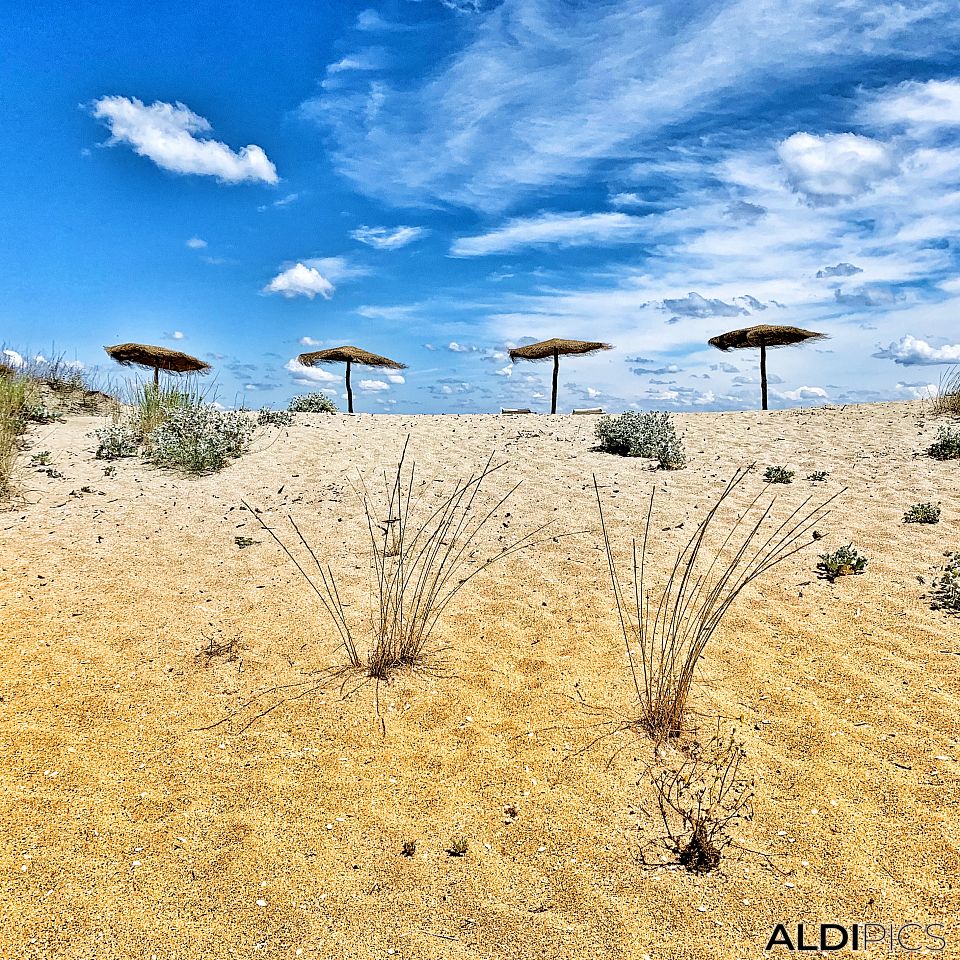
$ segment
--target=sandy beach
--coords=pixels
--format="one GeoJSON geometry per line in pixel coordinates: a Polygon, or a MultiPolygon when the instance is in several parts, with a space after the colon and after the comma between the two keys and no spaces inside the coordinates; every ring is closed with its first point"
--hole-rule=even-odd
{"type": "Polygon", "coordinates": [[[675,472],[592,450],[594,417],[299,415],[293,427],[261,429],[250,452],[214,476],[187,479],[123,458],[107,476],[88,433],[108,421],[83,415],[31,429],[21,465],[22,498],[0,514],[0,850],[1,956],[13,958],[246,957],[388,958],[758,958],[777,923],[941,923],[949,957],[960,950],[960,620],[931,607],[927,592],[947,549],[960,549],[960,483],[956,463],[923,456],[937,429],[918,402],[815,409],[675,415],[689,463],[675,472]],[[763,468],[781,464],[797,472],[793,483],[776,487],[778,516],[843,489],[816,542],[750,586],[732,607],[706,650],[692,698],[694,735],[733,723],[745,742],[747,772],[755,781],[754,819],[733,831],[749,852],[729,851],[714,874],[644,867],[637,848],[658,834],[648,773],[655,751],[642,733],[615,728],[637,710],[602,546],[592,476],[596,475],[619,554],[641,530],[652,488],[658,578],[737,467],[758,463],[734,500],[743,504],[763,488],[763,468]],[[463,476],[492,454],[506,465],[488,480],[491,496],[523,481],[484,543],[492,547],[549,521],[545,542],[496,564],[469,583],[443,616],[428,663],[379,686],[321,672],[344,662],[332,624],[288,560],[240,501],[289,538],[288,514],[341,577],[348,611],[362,622],[368,600],[369,541],[354,485],[394,469],[406,436],[420,476],[431,484],[463,476]],[[817,554],[849,543],[870,560],[864,574],[829,582],[816,576],[817,554]],[[924,500],[942,504],[938,525],[903,524],[903,511],[924,500]],[[49,450],[56,477],[28,465],[38,450],[49,450]],[[446,852],[459,836],[469,844],[463,857],[446,852]],[[803,479],[818,469],[830,473],[824,484],[803,479]]]}

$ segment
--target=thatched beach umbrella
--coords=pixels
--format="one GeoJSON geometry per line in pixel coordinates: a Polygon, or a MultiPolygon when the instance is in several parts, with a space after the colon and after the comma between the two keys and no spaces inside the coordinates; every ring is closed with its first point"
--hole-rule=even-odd
{"type": "Polygon", "coordinates": [[[517,359],[536,361],[553,358],[552,398],[551,413],[556,414],[559,365],[559,355],[586,355],[602,350],[611,350],[612,346],[602,342],[595,342],[561,339],[550,339],[545,341],[516,348],[509,351],[510,358],[514,363],[517,359]]]}
{"type": "Polygon", "coordinates": [[[342,362],[346,364],[345,378],[348,403],[348,412],[353,414],[353,396],[351,384],[351,366],[355,364],[372,367],[398,370],[407,368],[405,364],[372,353],[354,346],[342,346],[299,355],[297,359],[300,364],[307,366],[314,366],[320,364],[342,362]]]}
{"type": "Polygon", "coordinates": [[[822,340],[827,338],[825,334],[814,332],[791,326],[762,324],[736,330],[711,338],[707,343],[721,350],[756,348],[760,348],[760,366],[762,410],[768,410],[767,393],[766,348],[771,347],[785,346],[812,340],[822,340]]]}
{"type": "Polygon", "coordinates": [[[134,343],[126,343],[104,348],[107,354],[121,365],[128,366],[139,366],[154,369],[154,387],[159,386],[159,370],[179,374],[195,372],[205,373],[211,369],[210,365],[185,353],[157,346],[134,343]]]}

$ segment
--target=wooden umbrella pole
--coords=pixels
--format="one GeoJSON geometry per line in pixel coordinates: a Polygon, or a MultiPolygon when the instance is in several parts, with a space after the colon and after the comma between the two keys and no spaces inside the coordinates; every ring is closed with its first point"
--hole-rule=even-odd
{"type": "Polygon", "coordinates": [[[766,346],[761,344],[760,351],[760,367],[761,383],[762,409],[767,411],[768,407],[767,377],[766,366],[766,346]]]}
{"type": "Polygon", "coordinates": [[[352,414],[353,412],[353,396],[351,384],[351,361],[347,360],[346,363],[346,385],[348,404],[348,412],[352,414]]]}
{"type": "Polygon", "coordinates": [[[153,381],[155,390],[158,390],[159,386],[159,367],[155,365],[154,370],[154,376],[153,381]]]}
{"type": "Polygon", "coordinates": [[[553,352],[554,367],[553,371],[552,394],[552,402],[551,413],[556,415],[557,409],[558,375],[559,369],[559,352],[556,348],[553,352]]]}

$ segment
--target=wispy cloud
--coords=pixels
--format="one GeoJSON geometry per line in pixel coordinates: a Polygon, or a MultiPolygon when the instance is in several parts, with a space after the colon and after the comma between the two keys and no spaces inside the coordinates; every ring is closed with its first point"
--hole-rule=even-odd
{"type": "Polygon", "coordinates": [[[370,227],[363,225],[351,232],[351,237],[367,245],[378,249],[391,250],[400,248],[426,235],[427,231],[423,227],[407,226],[400,226],[392,228],[382,227],[370,227]]]}
{"type": "Polygon", "coordinates": [[[197,237],[192,237],[186,241],[186,246],[192,249],[205,249],[208,245],[206,241],[197,237]]]}
{"type": "Polygon", "coordinates": [[[452,245],[451,252],[454,256],[467,257],[512,252],[525,247],[554,245],[565,247],[627,243],[636,240],[643,223],[642,219],[621,213],[580,213],[558,214],[545,213],[532,217],[515,219],[500,227],[483,234],[458,238],[452,245]]]}
{"type": "MultiPolygon", "coordinates": [[[[464,1],[453,4],[478,14],[453,22],[462,42],[456,55],[416,76],[401,72],[370,85],[331,92],[305,103],[303,113],[333,131],[335,164],[366,193],[398,203],[443,201],[489,211],[504,210],[522,197],[585,175],[602,163],[622,158],[688,122],[701,122],[711,110],[735,95],[738,104],[758,102],[768,94],[771,75],[786,89],[798,78],[896,56],[901,62],[951,45],[960,33],[960,23],[937,0],[918,0],[910,4],[854,0],[829,6],[817,0],[695,0],[689,3],[624,0],[616,3],[562,4],[539,0],[507,0],[488,6],[464,1]]],[[[852,145],[860,174],[816,177],[800,157],[798,182],[831,196],[868,184],[890,158],[872,160],[852,145]]]]}
{"type": "Polygon", "coordinates": [[[208,120],[194,113],[182,103],[155,102],[148,106],[138,99],[119,96],[105,96],[94,102],[92,110],[94,116],[109,126],[111,136],[106,145],[127,144],[138,154],[148,158],[161,168],[175,173],[213,176],[223,183],[237,183],[248,181],[276,183],[279,179],[274,165],[260,146],[251,144],[235,151],[222,142],[206,137],[212,128],[208,120]]]}

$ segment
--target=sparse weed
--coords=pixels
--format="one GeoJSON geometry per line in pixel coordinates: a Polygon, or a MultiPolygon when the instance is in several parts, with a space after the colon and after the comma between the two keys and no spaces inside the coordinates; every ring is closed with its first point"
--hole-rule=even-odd
{"type": "Polygon", "coordinates": [[[931,503],[919,503],[911,506],[905,513],[902,520],[906,523],[934,524],[939,522],[941,514],[941,509],[939,504],[935,505],[931,503]]]}
{"type": "Polygon", "coordinates": [[[416,853],[416,840],[405,840],[402,845],[401,855],[405,857],[413,857],[416,853]]]}
{"type": "Polygon", "coordinates": [[[827,507],[838,494],[816,507],[808,508],[809,497],[770,532],[766,527],[776,498],[762,508],[757,506],[764,493],[760,491],[732,523],[715,556],[700,563],[706,537],[722,506],[751,471],[749,467],[737,470],[714,505],[707,512],[688,542],[678,553],[664,587],[653,603],[645,582],[653,498],[652,491],[640,551],[634,538],[626,588],[622,584],[604,516],[596,476],[594,481],[608,566],[633,683],[641,707],[637,723],[656,741],[680,736],[697,664],[720,621],[741,591],[759,576],[811,543],[812,528],[828,514],[827,507]]]}
{"type": "Polygon", "coordinates": [[[338,407],[330,397],[320,392],[296,396],[288,404],[288,411],[292,413],[338,413],[338,407]]]}
{"type": "Polygon", "coordinates": [[[927,450],[929,456],[938,460],[945,460],[960,459],[960,429],[955,429],[951,427],[940,427],[934,442],[927,450]]]}
{"type": "Polygon", "coordinates": [[[792,483],[796,471],[789,470],[781,466],[769,466],[766,470],[763,477],[764,481],[770,483],[787,484],[792,483]]]}
{"type": "Polygon", "coordinates": [[[468,852],[469,846],[468,840],[462,836],[454,836],[451,840],[447,852],[450,857],[462,857],[468,852]]]}
{"type": "Polygon", "coordinates": [[[833,553],[821,554],[817,568],[821,576],[831,582],[835,581],[838,577],[862,574],[868,563],[867,559],[859,554],[856,548],[850,544],[840,548],[833,553]]]}
{"type": "Polygon", "coordinates": [[[661,469],[681,469],[687,461],[681,443],[668,412],[654,412],[646,413],[628,412],[616,417],[610,416],[601,417],[595,428],[595,434],[602,451],[619,455],[656,459],[661,469]]]}
{"type": "Polygon", "coordinates": [[[50,450],[43,450],[31,456],[30,461],[31,466],[48,466],[52,464],[52,455],[50,450]]]}
{"type": "Polygon", "coordinates": [[[944,553],[946,561],[938,578],[934,581],[932,591],[932,608],[954,612],[960,612],[960,551],[953,551],[944,553]]]}
{"type": "Polygon", "coordinates": [[[25,409],[24,413],[26,421],[41,424],[48,424],[62,420],[63,416],[60,412],[47,406],[42,401],[28,405],[25,409]]]}
{"type": "Polygon", "coordinates": [[[718,867],[724,850],[734,842],[728,832],[734,825],[752,819],[753,782],[740,770],[745,754],[742,743],[733,730],[728,736],[718,732],[703,749],[695,744],[688,757],[678,768],[664,770],[653,778],[657,809],[666,836],[656,843],[665,843],[667,848],[688,871],[699,873],[710,872],[718,867]]]}
{"type": "Polygon", "coordinates": [[[815,471],[807,476],[805,480],[815,483],[825,482],[828,478],[830,474],[826,471],[815,471]]]}

